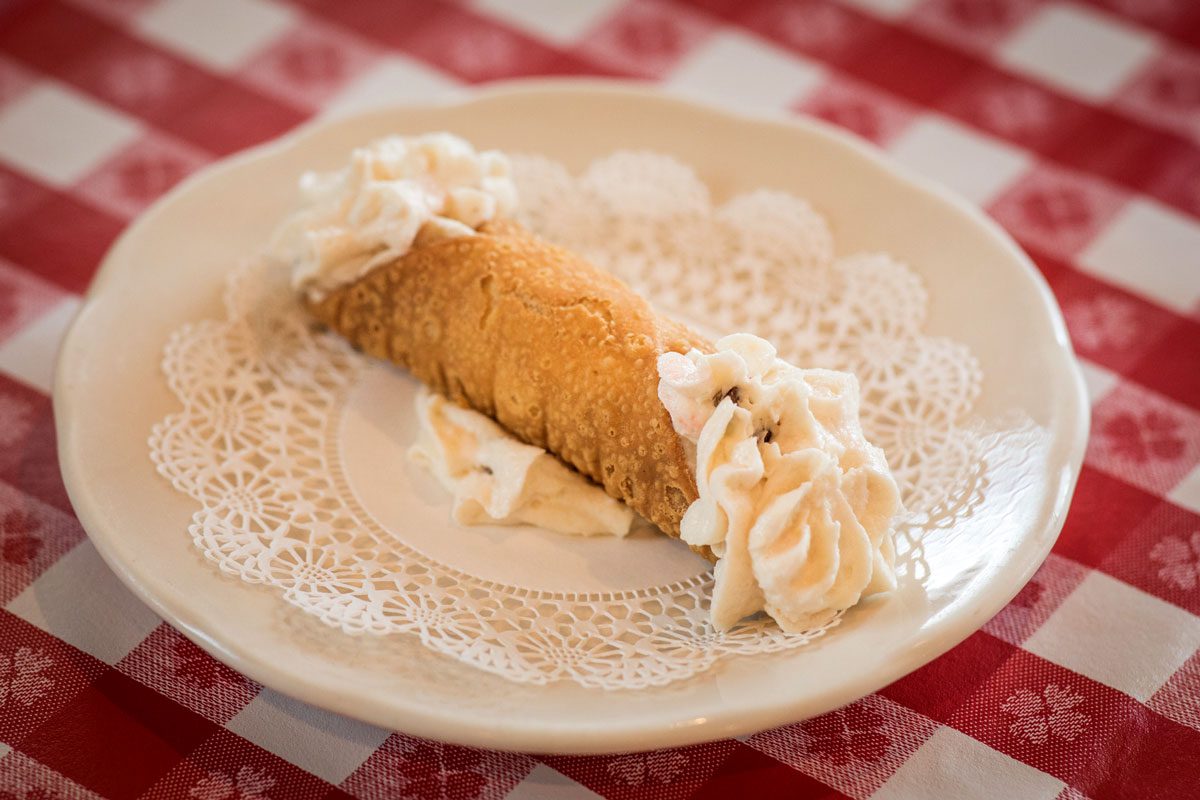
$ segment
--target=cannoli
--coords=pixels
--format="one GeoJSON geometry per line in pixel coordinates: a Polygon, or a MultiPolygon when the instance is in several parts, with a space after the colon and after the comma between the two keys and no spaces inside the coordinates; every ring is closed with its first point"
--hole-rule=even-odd
{"type": "Polygon", "coordinates": [[[799,369],[779,359],[767,341],[742,333],[714,342],[661,315],[624,283],[573,253],[541,239],[511,220],[518,200],[502,154],[476,151],[456,136],[437,134],[411,138],[392,137],[356,151],[342,172],[304,178],[307,206],[282,225],[272,249],[293,266],[294,283],[311,315],[364,352],[404,368],[439,394],[489,417],[522,442],[544,449],[717,566],[712,608],[714,626],[723,630],[764,609],[788,631],[808,630],[869,595],[895,585],[891,523],[900,503],[883,453],[866,441],[859,426],[857,381],[847,373],[799,369]]]}

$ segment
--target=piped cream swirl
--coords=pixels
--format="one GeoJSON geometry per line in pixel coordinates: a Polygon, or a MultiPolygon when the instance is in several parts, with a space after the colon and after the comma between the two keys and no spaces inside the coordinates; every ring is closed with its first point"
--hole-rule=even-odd
{"type": "Polygon", "coordinates": [[[800,369],[778,358],[769,342],[749,334],[736,334],[717,341],[715,353],[666,353],[658,359],[659,395],[681,437],[693,447],[699,497],[682,518],[682,538],[692,545],[708,545],[718,557],[711,609],[714,626],[724,631],[748,615],[765,610],[788,632],[809,630],[869,595],[895,588],[893,519],[900,507],[898,490],[881,450],[866,441],[859,419],[859,386],[853,374],[819,369],[800,369]]]}
{"type": "Polygon", "coordinates": [[[274,257],[291,265],[293,287],[319,294],[357,279],[379,265],[404,255],[417,241],[473,235],[479,226],[497,217],[513,214],[518,199],[508,159],[498,151],[477,152],[466,140],[448,133],[434,133],[413,137],[389,136],[354,150],[347,165],[336,172],[306,172],[299,181],[303,205],[277,228],[268,249],[274,257]]]}

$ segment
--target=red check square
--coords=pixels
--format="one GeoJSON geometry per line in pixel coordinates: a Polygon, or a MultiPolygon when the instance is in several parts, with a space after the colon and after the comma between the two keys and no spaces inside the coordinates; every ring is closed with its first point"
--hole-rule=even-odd
{"type": "Polygon", "coordinates": [[[400,45],[403,49],[444,70],[471,82],[560,72],[563,54],[546,44],[507,27],[459,8],[447,6],[441,12],[411,30],[400,45]]]}
{"type": "Polygon", "coordinates": [[[1162,126],[1195,140],[1200,138],[1200,55],[1184,49],[1169,49],[1163,52],[1142,70],[1121,92],[1114,102],[1115,106],[1152,124],[1162,126]]]}
{"type": "Polygon", "coordinates": [[[992,50],[1023,23],[1038,6],[1038,0],[928,0],[919,4],[914,11],[905,18],[904,22],[924,32],[964,49],[986,53],[992,50]]]}
{"type": "Polygon", "coordinates": [[[0,56],[0,108],[20,95],[32,86],[36,81],[36,75],[16,61],[6,57],[0,56]]]}
{"type": "Polygon", "coordinates": [[[925,742],[939,726],[931,720],[875,693],[851,704],[803,722],[754,735],[745,743],[800,771],[853,797],[868,797],[878,790],[925,742]]]}
{"type": "Polygon", "coordinates": [[[273,797],[291,800],[315,800],[343,795],[327,783],[296,766],[223,729],[217,729],[213,735],[183,758],[179,759],[142,797],[148,800],[186,797],[190,798],[232,800],[273,797]]]}
{"type": "Polygon", "coordinates": [[[308,113],[269,97],[256,90],[235,82],[217,83],[205,96],[195,98],[190,106],[160,123],[162,127],[179,137],[217,155],[224,155],[280,135],[306,119],[308,113]]]}
{"type": "Polygon", "coordinates": [[[138,797],[218,729],[215,725],[116,671],[109,670],[73,697],[19,744],[23,752],[53,767],[71,779],[105,796],[116,799],[138,797]]]}
{"type": "Polygon", "coordinates": [[[1136,701],[1117,691],[1022,650],[1016,651],[990,675],[948,720],[949,724],[999,751],[1072,784],[1100,757],[1112,758],[1118,751],[1120,743],[1132,739],[1144,717],[1144,710],[1136,701]]]}
{"type": "Polygon", "coordinates": [[[53,196],[53,191],[35,180],[0,163],[0,229],[46,201],[53,196]]]}
{"type": "Polygon", "coordinates": [[[219,724],[226,723],[257,695],[262,687],[209,655],[164,622],[116,665],[117,669],[208,719],[219,724]]]}
{"type": "Polygon", "coordinates": [[[635,0],[622,5],[616,13],[602,22],[584,37],[578,52],[588,58],[626,74],[659,79],[668,73],[683,57],[706,39],[716,27],[712,21],[681,4],[660,0],[635,0]]]}
{"type": "Polygon", "coordinates": [[[1073,136],[1080,135],[1078,127],[1089,115],[1089,109],[1082,103],[1055,93],[1039,85],[998,70],[986,64],[968,72],[964,80],[938,104],[943,110],[983,130],[1039,152],[1049,151],[1073,136]]]}
{"type": "Polygon", "coordinates": [[[87,10],[91,13],[117,23],[128,24],[141,12],[153,5],[157,0],[70,0],[74,5],[87,10]]]}
{"type": "Polygon", "coordinates": [[[0,480],[34,498],[70,515],[72,511],[59,468],[53,414],[49,397],[0,373],[0,416],[4,421],[4,426],[0,428],[0,480]]]}
{"type": "Polygon", "coordinates": [[[183,111],[192,103],[220,86],[220,79],[198,66],[122,30],[106,27],[98,31],[94,43],[71,59],[44,65],[45,69],[102,100],[150,122],[161,122],[183,111]]]}
{"type": "Polygon", "coordinates": [[[1139,724],[1128,727],[1122,731],[1120,746],[1112,749],[1112,771],[1106,774],[1102,771],[1078,781],[1079,787],[1096,799],[1135,796],[1150,787],[1162,797],[1186,797],[1195,793],[1197,784],[1195,766],[1200,760],[1200,732],[1165,718],[1153,712],[1139,708],[1139,724]]]}
{"type": "Polygon", "coordinates": [[[46,722],[71,704],[109,669],[106,665],[66,644],[10,613],[0,609],[0,692],[5,702],[0,705],[0,741],[25,749],[26,741],[37,735],[46,722]]]}
{"type": "Polygon", "coordinates": [[[423,740],[396,733],[391,736],[340,785],[355,796],[369,800],[384,800],[395,797],[504,797],[525,778],[534,767],[533,759],[524,755],[481,750],[423,740]]]}
{"type": "Polygon", "coordinates": [[[1072,168],[1092,172],[1176,206],[1193,214],[1200,213],[1200,194],[1194,182],[1200,174],[1200,151],[1197,144],[1170,132],[1148,127],[1108,109],[1093,109],[1073,122],[1053,147],[1047,148],[1046,154],[1072,168]]]}
{"type": "Polygon", "coordinates": [[[733,796],[752,797],[786,797],[798,800],[848,800],[847,796],[811,777],[795,770],[758,751],[734,741],[734,749],[721,763],[718,768],[695,793],[689,796],[690,800],[716,800],[733,796]]]}
{"type": "Polygon", "coordinates": [[[1090,4],[1094,5],[1122,18],[1161,31],[1194,48],[1200,46],[1200,7],[1190,0],[1156,0],[1149,2],[1142,0],[1089,0],[1090,4]]]}
{"type": "Polygon", "coordinates": [[[807,56],[834,64],[852,57],[858,43],[865,37],[880,34],[881,30],[876,22],[862,13],[827,0],[803,0],[803,2],[758,2],[745,4],[738,18],[739,23],[807,56]]]}
{"type": "Polygon", "coordinates": [[[317,111],[355,77],[366,72],[383,54],[362,38],[316,20],[307,20],[303,24],[259,54],[239,72],[238,77],[263,91],[299,108],[317,111]]]}
{"type": "Polygon", "coordinates": [[[849,78],[835,76],[820,86],[812,94],[805,98],[797,110],[819,117],[849,130],[878,145],[885,146],[906,128],[917,116],[917,110],[904,101],[849,78]]]}
{"type": "Polygon", "coordinates": [[[1182,403],[1193,405],[1200,401],[1200,369],[1196,369],[1200,361],[1200,319],[1185,318],[1178,321],[1148,350],[1136,368],[1129,371],[1129,377],[1133,380],[1156,389],[1182,403]]]}
{"type": "MultiPolygon", "coordinates": [[[[40,316],[63,298],[63,292],[47,282],[16,266],[0,261],[0,345],[11,335],[40,316]]],[[[5,433],[0,433],[0,447],[4,446],[5,433]]]]}
{"type": "Polygon", "coordinates": [[[58,66],[68,64],[102,46],[112,31],[111,26],[87,14],[63,4],[54,2],[24,3],[8,12],[0,29],[0,49],[41,70],[53,73],[58,66]]]}
{"type": "MultiPolygon", "coordinates": [[[[0,481],[0,605],[7,603],[24,591],[47,569],[84,538],[84,532],[76,519],[71,515],[47,505],[0,481]]],[[[9,423],[21,424],[21,412],[13,407],[5,408],[0,394],[0,415],[9,423]]]]}
{"type": "Polygon", "coordinates": [[[183,179],[212,161],[205,152],[194,146],[157,132],[148,132],[80,182],[74,189],[77,194],[118,216],[132,219],[183,179]]]}
{"type": "Polygon", "coordinates": [[[0,758],[0,797],[36,800],[49,800],[53,798],[62,798],[66,800],[103,800],[99,796],[41,763],[19,752],[14,752],[0,758]]]}
{"type": "MultiPolygon", "coordinates": [[[[1101,565],[1104,571],[1138,588],[1200,615],[1200,554],[1200,516],[1164,501],[1160,503],[1118,546],[1113,548],[1101,565]]],[[[1168,648],[1169,642],[1162,642],[1162,648],[1168,648]]]]}
{"type": "Polygon", "coordinates": [[[699,790],[732,754],[746,746],[732,740],[725,740],[702,745],[645,752],[602,756],[556,756],[543,758],[546,764],[605,797],[623,800],[636,800],[642,798],[661,798],[665,800],[679,800],[690,797],[699,790]]]}
{"type": "Polygon", "coordinates": [[[1052,553],[1031,580],[1023,587],[1009,604],[983,626],[983,630],[1014,645],[1020,645],[1044,623],[1088,574],[1089,569],[1052,553]]]}
{"type": "Polygon", "coordinates": [[[1054,553],[1091,567],[1098,567],[1106,557],[1139,527],[1162,502],[1158,497],[1108,474],[1099,471],[1085,464],[1082,468],[1074,499],[1062,532],[1054,547],[1054,553]]]}
{"type": "Polygon", "coordinates": [[[956,50],[914,32],[896,28],[885,28],[880,26],[873,35],[859,37],[855,46],[837,63],[847,73],[878,88],[903,97],[917,104],[937,107],[939,103],[971,78],[981,68],[976,60],[956,50]]]}
{"type": "Polygon", "coordinates": [[[1062,309],[1073,343],[1078,354],[1115,372],[1124,372],[1131,369],[1142,360],[1151,347],[1177,323],[1178,317],[1164,308],[1141,297],[1121,289],[1035,249],[1030,252],[1053,291],[1062,309]]]}
{"type": "Polygon", "coordinates": [[[47,191],[41,194],[42,198],[21,213],[5,217],[0,224],[0,255],[16,263],[72,292],[81,292],[86,288],[102,257],[124,226],[124,221],[65,194],[47,191]]]}
{"type": "Polygon", "coordinates": [[[959,705],[993,672],[1010,657],[1016,648],[1009,643],[983,632],[976,632],[955,648],[918,670],[879,691],[880,695],[916,711],[936,721],[945,722],[955,713],[959,705]]]}
{"type": "Polygon", "coordinates": [[[1164,716],[1190,728],[1200,731],[1200,651],[1198,651],[1176,671],[1174,675],[1150,698],[1147,705],[1164,716]]]}
{"type": "Polygon", "coordinates": [[[327,19],[331,22],[350,29],[372,41],[394,49],[401,48],[413,30],[428,20],[437,17],[444,9],[439,3],[398,3],[391,0],[357,0],[351,3],[340,0],[295,0],[296,4],[304,7],[314,15],[327,19]]]}
{"type": "Polygon", "coordinates": [[[1056,257],[1068,259],[1083,250],[1123,207],[1128,199],[1128,193],[1104,182],[1040,162],[1005,191],[987,210],[1018,239],[1056,257]]]}
{"type": "Polygon", "coordinates": [[[1200,411],[1176,402],[1131,382],[1122,381],[1093,408],[1093,430],[1086,457],[1087,463],[1156,494],[1167,495],[1200,461],[1200,411]]]}

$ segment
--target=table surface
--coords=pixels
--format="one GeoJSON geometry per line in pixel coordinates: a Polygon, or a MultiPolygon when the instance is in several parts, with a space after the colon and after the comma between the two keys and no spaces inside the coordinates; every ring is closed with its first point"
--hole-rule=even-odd
{"type": "Polygon", "coordinates": [[[1098,0],[1089,4],[1019,0],[822,0],[792,3],[739,0],[485,0],[472,4],[255,0],[0,2],[0,798],[188,797],[203,800],[329,797],[720,797],[735,793],[802,798],[1200,797],[1200,250],[1200,4],[1190,0],[1098,0]],[[553,74],[635,77],[734,105],[817,115],[855,132],[985,208],[1028,249],[1062,306],[1087,378],[1094,418],[1091,442],[1067,526],[1045,565],[1013,603],[952,652],[876,694],[816,719],[745,738],[659,752],[602,757],[550,757],[477,751],[415,739],[328,714],[264,689],[207,656],[137,602],[103,565],[72,513],[58,471],[49,394],[55,348],[105,250],[130,220],[184,176],[229,153],[282,133],[315,114],[430,98],[490,79],[553,74]]]}

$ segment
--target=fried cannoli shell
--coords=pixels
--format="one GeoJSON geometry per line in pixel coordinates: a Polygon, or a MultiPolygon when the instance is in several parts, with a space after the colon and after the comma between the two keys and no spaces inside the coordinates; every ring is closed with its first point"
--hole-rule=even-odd
{"type": "MultiPolygon", "coordinates": [[[[544,448],[602,486],[672,537],[678,537],[684,512],[697,496],[697,483],[679,437],[658,395],[657,357],[664,352],[711,351],[711,344],[684,326],[659,315],[627,285],[574,254],[535,237],[514,222],[500,220],[483,225],[476,235],[415,244],[405,255],[323,295],[307,294],[304,302],[314,316],[367,354],[393,362],[452,400],[490,416],[523,441],[544,448]]],[[[707,547],[692,548],[712,562],[716,559],[707,547]]]]}

